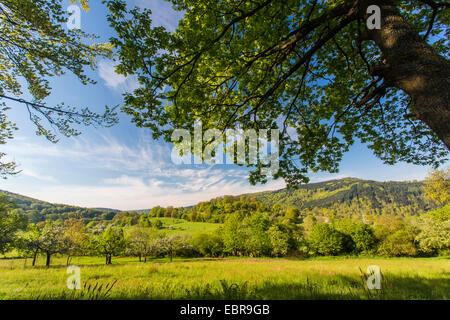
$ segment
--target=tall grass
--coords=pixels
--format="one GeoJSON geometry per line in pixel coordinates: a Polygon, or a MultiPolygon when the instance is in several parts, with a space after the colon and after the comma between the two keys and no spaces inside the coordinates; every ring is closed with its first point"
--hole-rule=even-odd
{"type": "Polygon", "coordinates": [[[162,259],[148,263],[138,263],[135,259],[123,258],[113,259],[113,265],[105,266],[100,258],[83,257],[74,259],[73,264],[80,266],[83,290],[70,290],[66,288],[67,272],[64,264],[65,259],[61,257],[54,260],[54,266],[47,268],[42,266],[32,267],[18,259],[10,260],[6,259],[0,260],[0,299],[449,299],[450,289],[450,260],[443,258],[422,259],[414,258],[381,259],[357,258],[310,259],[306,260],[272,259],[219,259],[215,260],[193,259],[176,259],[172,264],[162,259]],[[369,265],[378,265],[382,271],[382,290],[368,290],[366,284],[368,274],[364,272],[369,265]]]}

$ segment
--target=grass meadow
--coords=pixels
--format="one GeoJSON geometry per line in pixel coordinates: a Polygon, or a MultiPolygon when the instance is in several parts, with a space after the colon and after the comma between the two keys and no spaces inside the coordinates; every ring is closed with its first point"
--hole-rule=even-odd
{"type": "MultiPolygon", "coordinates": [[[[158,231],[168,234],[173,234],[194,235],[198,233],[206,233],[213,232],[223,224],[216,223],[198,222],[193,222],[182,219],[169,218],[165,217],[161,217],[157,218],[150,218],[151,221],[160,220],[163,225],[163,229],[158,231]]],[[[133,227],[124,227],[125,231],[129,230],[133,227]]]]}
{"type": "Polygon", "coordinates": [[[345,258],[283,259],[260,258],[256,259],[231,258],[223,259],[175,259],[171,264],[165,259],[150,260],[146,263],[138,263],[135,258],[113,258],[113,265],[105,266],[102,258],[90,257],[73,258],[71,264],[81,267],[81,290],[69,290],[66,286],[67,279],[70,275],[66,273],[65,257],[54,258],[50,269],[43,266],[43,257],[39,257],[38,266],[30,267],[31,261],[22,259],[0,259],[0,299],[446,299],[450,299],[450,258],[345,258]],[[381,268],[382,276],[381,290],[368,290],[366,286],[366,270],[369,265],[376,265],[381,268]]]}

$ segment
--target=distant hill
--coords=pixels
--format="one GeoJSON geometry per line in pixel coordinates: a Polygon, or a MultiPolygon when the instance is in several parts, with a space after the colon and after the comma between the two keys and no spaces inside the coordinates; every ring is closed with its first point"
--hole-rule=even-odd
{"type": "Polygon", "coordinates": [[[109,208],[104,208],[96,207],[94,208],[87,208],[90,209],[99,210],[104,211],[113,212],[117,213],[122,211],[121,210],[109,208]]]}
{"type": "Polygon", "coordinates": [[[199,203],[183,213],[183,217],[192,221],[223,222],[227,215],[237,211],[249,213],[259,211],[274,216],[303,216],[311,214],[321,217],[344,217],[355,216],[372,219],[368,216],[386,214],[403,215],[419,215],[436,207],[436,205],[425,198],[421,182],[381,182],[349,178],[341,179],[303,185],[294,190],[285,189],[240,195],[241,196],[224,196],[199,203]]]}
{"type": "Polygon", "coordinates": [[[2,194],[8,199],[14,201],[23,212],[28,215],[31,221],[35,223],[49,219],[55,220],[60,218],[65,219],[73,217],[82,218],[86,221],[101,220],[111,220],[116,213],[120,212],[120,210],[101,208],[86,208],[61,204],[54,204],[18,194],[0,190],[0,194],[2,194]]]}
{"type": "Polygon", "coordinates": [[[331,210],[338,214],[346,214],[354,212],[363,212],[369,214],[381,214],[385,213],[400,214],[419,214],[435,207],[435,204],[425,198],[422,187],[424,182],[394,182],[396,181],[383,182],[364,180],[353,178],[344,178],[344,179],[328,181],[303,185],[295,190],[291,190],[283,189],[275,191],[269,191],[245,195],[255,197],[267,206],[271,207],[277,204],[281,207],[293,206],[297,208],[301,211],[324,211],[331,210]]]}
{"type": "MultiPolygon", "coordinates": [[[[334,180],[303,185],[294,190],[285,189],[233,196],[224,196],[202,202],[194,206],[179,208],[175,217],[187,219],[193,221],[223,222],[225,216],[237,210],[245,210],[252,212],[257,210],[284,211],[289,207],[297,207],[302,214],[312,213],[318,215],[326,215],[330,213],[341,216],[368,214],[376,215],[383,214],[410,215],[417,215],[436,207],[436,205],[424,197],[423,182],[381,182],[351,178],[345,178],[338,180],[334,180]],[[251,201],[240,201],[244,198],[251,201]]],[[[81,217],[86,221],[112,220],[114,216],[123,211],[106,208],[85,208],[60,204],[53,204],[10,192],[0,190],[6,197],[16,202],[19,208],[27,214],[32,222],[37,222],[49,219],[66,219],[72,217],[81,217]]],[[[161,207],[157,216],[173,216],[171,208],[165,210],[161,207]]],[[[139,214],[148,213],[151,209],[134,211],[139,214]]]]}

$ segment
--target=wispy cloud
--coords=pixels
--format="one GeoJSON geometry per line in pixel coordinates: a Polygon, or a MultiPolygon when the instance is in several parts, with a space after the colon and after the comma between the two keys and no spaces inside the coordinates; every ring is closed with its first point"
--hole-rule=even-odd
{"type": "Polygon", "coordinates": [[[132,76],[126,77],[117,73],[116,73],[115,69],[118,63],[111,60],[102,59],[99,63],[99,70],[98,68],[99,75],[104,81],[106,86],[111,89],[120,93],[127,92],[131,92],[139,87],[139,83],[136,76],[132,76]]]}
{"type": "Polygon", "coordinates": [[[31,141],[25,139],[11,147],[9,151],[25,159],[32,161],[33,167],[45,169],[38,164],[45,164],[47,168],[55,164],[54,175],[58,175],[59,170],[71,175],[67,180],[60,178],[57,185],[54,179],[37,170],[27,170],[21,179],[40,179],[38,184],[19,190],[13,187],[10,191],[22,193],[46,201],[93,207],[111,207],[119,209],[139,209],[150,208],[156,205],[169,206],[186,206],[227,194],[231,195],[283,188],[285,183],[281,181],[271,182],[267,185],[252,187],[248,181],[248,170],[237,166],[221,165],[214,166],[204,165],[174,165],[170,158],[171,146],[153,140],[142,133],[139,138],[131,144],[122,142],[108,135],[101,135],[94,139],[82,136],[70,140],[70,144],[44,145],[37,146],[31,141]],[[89,176],[91,172],[95,172],[94,180],[89,176]],[[61,169],[56,164],[65,165],[61,169]]]}
{"type": "Polygon", "coordinates": [[[21,174],[34,179],[50,182],[56,182],[56,180],[54,177],[47,175],[43,175],[32,170],[28,169],[24,169],[19,173],[21,174]]]}
{"type": "Polygon", "coordinates": [[[27,195],[40,199],[52,202],[65,203],[75,205],[91,207],[107,207],[125,210],[130,210],[147,209],[157,205],[164,206],[186,206],[191,205],[217,197],[225,195],[237,195],[268,190],[281,189],[283,185],[282,181],[272,182],[264,186],[253,187],[243,182],[224,182],[210,187],[204,190],[200,190],[193,192],[185,192],[181,189],[169,188],[160,185],[161,181],[156,179],[150,179],[146,182],[144,178],[124,176],[123,175],[115,179],[110,179],[104,180],[102,184],[98,186],[87,186],[65,185],[61,186],[45,185],[35,189],[27,195]]]}

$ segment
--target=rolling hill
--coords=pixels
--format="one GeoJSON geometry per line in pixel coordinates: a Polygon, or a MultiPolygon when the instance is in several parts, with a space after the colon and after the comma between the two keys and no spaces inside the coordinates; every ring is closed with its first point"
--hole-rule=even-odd
{"type": "MultiPolygon", "coordinates": [[[[298,208],[301,213],[306,214],[326,215],[332,213],[338,216],[369,214],[375,215],[384,214],[417,215],[436,207],[435,204],[425,198],[421,182],[381,182],[349,178],[306,184],[294,190],[285,189],[233,196],[224,196],[209,200],[190,207],[180,208],[178,217],[193,221],[223,222],[225,215],[235,211],[244,209],[250,211],[261,210],[261,206],[273,212],[277,211],[284,211],[290,207],[298,208]],[[252,199],[251,204],[242,202],[242,198],[252,199]]],[[[7,198],[16,202],[18,207],[27,214],[32,222],[37,222],[49,219],[80,217],[87,221],[112,220],[119,210],[103,208],[85,208],[67,205],[49,203],[6,191],[0,191],[7,198]]],[[[159,216],[166,216],[162,207],[159,216]]],[[[138,213],[146,213],[151,210],[139,210],[138,213]]]]}
{"type": "Polygon", "coordinates": [[[422,190],[423,182],[397,182],[391,181],[387,182],[383,182],[364,180],[353,178],[342,179],[302,185],[297,190],[291,190],[283,189],[275,191],[270,191],[246,195],[255,197],[261,202],[270,207],[277,205],[281,207],[293,206],[297,208],[301,211],[323,211],[330,210],[338,214],[345,214],[362,211],[367,214],[381,214],[385,213],[400,214],[411,214],[415,215],[431,209],[435,208],[435,204],[425,198],[423,188],[422,190]]]}
{"type": "Polygon", "coordinates": [[[111,220],[116,213],[120,212],[120,210],[101,208],[86,208],[62,204],[54,204],[11,192],[0,190],[0,195],[2,194],[7,199],[12,200],[16,204],[18,209],[20,209],[29,216],[31,222],[39,222],[48,219],[56,220],[57,218],[67,219],[71,217],[83,217],[86,221],[99,220],[111,220]]]}

